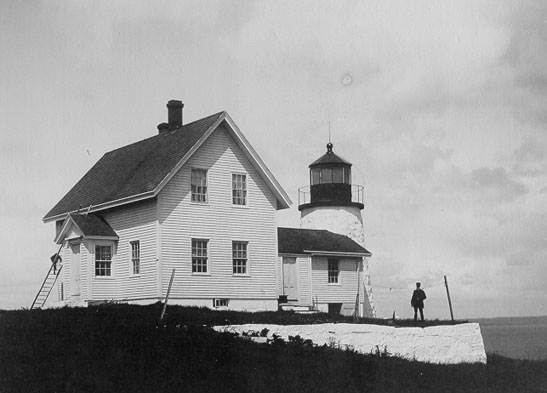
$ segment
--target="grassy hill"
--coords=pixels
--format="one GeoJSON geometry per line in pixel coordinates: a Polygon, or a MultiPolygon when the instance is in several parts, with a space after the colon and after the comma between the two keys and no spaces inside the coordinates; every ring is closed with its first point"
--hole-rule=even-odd
{"type": "Polygon", "coordinates": [[[199,308],[169,307],[167,317],[161,324],[156,323],[161,311],[160,303],[146,307],[117,305],[79,309],[0,311],[0,392],[256,392],[547,392],[547,361],[523,361],[489,355],[488,365],[434,365],[386,357],[382,354],[365,355],[329,347],[312,347],[296,340],[290,343],[278,342],[269,345],[238,339],[227,333],[216,333],[207,327],[216,324],[239,323],[280,323],[343,322],[345,318],[326,315],[304,316],[281,312],[252,314],[214,311],[199,308]]]}

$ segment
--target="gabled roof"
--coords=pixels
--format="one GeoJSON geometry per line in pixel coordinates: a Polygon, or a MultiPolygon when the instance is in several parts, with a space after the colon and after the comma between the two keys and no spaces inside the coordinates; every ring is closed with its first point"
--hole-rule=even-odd
{"type": "Polygon", "coordinates": [[[276,197],[279,209],[286,208],[292,203],[288,196],[226,112],[221,112],[185,125],[178,129],[160,133],[152,137],[106,153],[44,217],[45,222],[64,218],[66,214],[84,209],[93,212],[149,198],[155,197],[182,166],[205,141],[217,127],[223,124],[276,197]]]}
{"type": "Polygon", "coordinates": [[[102,218],[92,214],[69,214],[66,219],[60,232],[55,240],[58,244],[63,240],[71,226],[75,226],[77,231],[82,236],[90,238],[111,239],[118,239],[118,236],[114,230],[102,218]]]}
{"type": "Polygon", "coordinates": [[[348,237],[325,230],[304,229],[296,228],[284,228],[280,227],[278,230],[278,252],[281,254],[321,254],[344,255],[353,254],[357,256],[372,256],[370,252],[348,237]]]}

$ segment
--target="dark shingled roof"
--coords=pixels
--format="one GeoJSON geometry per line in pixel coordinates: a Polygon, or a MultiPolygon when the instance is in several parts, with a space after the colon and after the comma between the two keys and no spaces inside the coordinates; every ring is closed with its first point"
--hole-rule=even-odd
{"type": "Polygon", "coordinates": [[[278,230],[278,245],[279,253],[292,254],[303,254],[307,251],[339,252],[348,253],[362,253],[370,254],[370,252],[348,237],[325,230],[320,230],[293,228],[284,228],[280,227],[278,230]]]}
{"type": "Polygon", "coordinates": [[[336,164],[339,165],[347,165],[351,166],[352,164],[338,156],[332,151],[333,147],[332,143],[329,142],[327,145],[327,152],[322,156],[309,165],[309,167],[316,166],[336,164]]]}
{"type": "Polygon", "coordinates": [[[85,215],[75,214],[71,214],[70,217],[75,223],[83,233],[84,236],[118,237],[117,236],[116,232],[101,218],[93,214],[85,215]]]}
{"type": "Polygon", "coordinates": [[[80,208],[86,208],[148,192],[153,191],[177,164],[190,150],[224,112],[220,112],[210,116],[185,125],[179,129],[163,132],[152,137],[106,153],[46,215],[43,220],[56,216],[76,211],[80,208]]]}

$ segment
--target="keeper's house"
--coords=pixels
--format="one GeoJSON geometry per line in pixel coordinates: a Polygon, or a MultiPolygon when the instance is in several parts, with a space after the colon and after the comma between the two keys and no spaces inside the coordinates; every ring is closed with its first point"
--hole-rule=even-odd
{"type": "Polygon", "coordinates": [[[168,122],[158,125],[159,134],[105,154],[61,200],[44,217],[45,222],[56,221],[56,242],[63,245],[61,255],[63,268],[56,285],[60,301],[66,304],[81,305],[112,300],[148,303],[162,299],[166,294],[172,271],[176,269],[169,302],[202,306],[227,306],[243,309],[277,309],[277,231],[275,217],[277,210],[290,207],[290,199],[227,113],[222,112],[182,126],[182,102],[173,100],[168,103],[168,122]]]}

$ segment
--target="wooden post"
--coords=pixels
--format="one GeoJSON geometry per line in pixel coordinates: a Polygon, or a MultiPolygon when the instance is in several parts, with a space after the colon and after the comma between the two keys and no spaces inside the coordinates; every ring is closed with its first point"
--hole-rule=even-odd
{"type": "Polygon", "coordinates": [[[444,278],[445,284],[448,300],[450,311],[452,321],[454,321],[454,317],[453,312],[451,300],[449,290],[446,274],[445,276],[444,274],[444,278]]]}
{"type": "Polygon", "coordinates": [[[175,269],[173,268],[169,284],[164,303],[164,305],[160,318],[160,322],[163,319],[165,314],[168,301],[175,273],[175,269]]]}
{"type": "MultiPolygon", "coordinates": [[[[359,308],[360,292],[360,265],[359,261],[356,262],[357,282],[357,291],[355,303],[354,312],[354,321],[357,321],[360,316],[359,308]]],[[[362,260],[361,258],[361,262],[362,264],[362,260]]]]}

